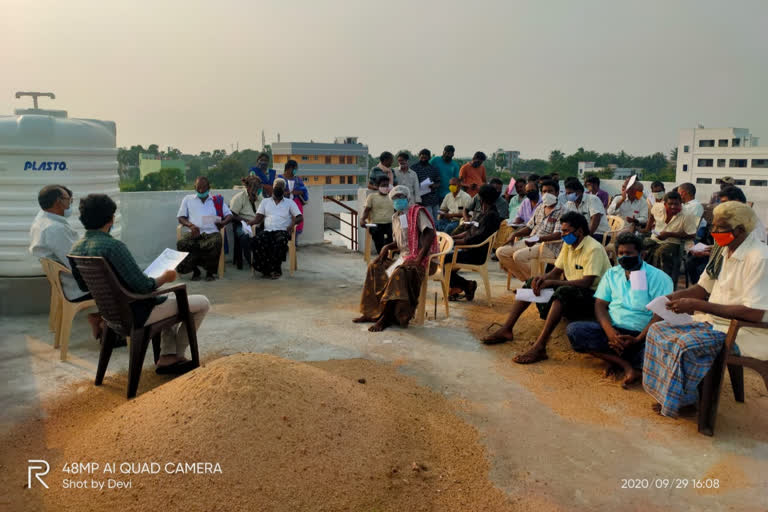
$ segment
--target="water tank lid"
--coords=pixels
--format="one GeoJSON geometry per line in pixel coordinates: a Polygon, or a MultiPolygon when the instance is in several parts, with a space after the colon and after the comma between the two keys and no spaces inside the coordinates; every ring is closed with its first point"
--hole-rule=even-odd
{"type": "Polygon", "coordinates": [[[64,110],[41,109],[37,108],[28,108],[26,109],[15,109],[14,114],[18,116],[23,115],[46,115],[59,118],[68,118],[68,112],[64,110]]]}

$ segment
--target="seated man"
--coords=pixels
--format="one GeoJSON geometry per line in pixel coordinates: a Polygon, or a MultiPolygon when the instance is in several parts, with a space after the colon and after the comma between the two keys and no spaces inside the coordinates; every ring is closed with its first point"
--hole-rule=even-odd
{"type": "Polygon", "coordinates": [[[610,363],[609,372],[614,367],[620,367],[624,373],[623,388],[641,379],[645,337],[655,315],[645,307],[649,302],[658,297],[671,293],[673,289],[671,278],[662,271],[645,263],[641,258],[642,239],[632,233],[622,233],[617,238],[618,265],[607,271],[601,280],[595,293],[595,316],[597,321],[580,321],[569,324],[566,332],[574,351],[589,353],[610,363]],[[633,283],[629,275],[635,271],[644,275],[644,279],[640,279],[645,286],[633,283]]]}
{"type": "Polygon", "coordinates": [[[526,198],[522,202],[518,208],[517,215],[513,220],[513,224],[525,224],[529,221],[540,201],[540,195],[537,181],[532,181],[532,176],[525,185],[524,189],[526,198]]]}
{"type": "Polygon", "coordinates": [[[565,211],[575,211],[581,214],[588,220],[589,228],[589,234],[602,243],[604,234],[610,230],[610,226],[608,222],[605,208],[603,203],[597,195],[590,194],[586,194],[583,186],[579,180],[575,178],[569,178],[565,180],[566,201],[565,211]]]}
{"type": "MultiPolygon", "coordinates": [[[[68,188],[60,185],[47,185],[39,191],[38,200],[41,210],[37,215],[30,229],[30,241],[29,252],[39,258],[47,258],[58,262],[71,270],[70,261],[66,258],[78,238],[76,231],[72,228],[67,219],[72,215],[72,193],[68,188]]],[[[81,290],[72,275],[61,273],[60,278],[63,293],[69,302],[80,302],[91,299],[91,295],[81,290]]],[[[101,330],[101,319],[97,313],[89,313],[88,318],[94,338],[99,339],[101,330]]]]}
{"type": "MultiPolygon", "coordinates": [[[[552,180],[544,180],[542,184],[542,199],[537,206],[527,224],[511,233],[505,245],[500,247],[496,251],[496,255],[503,270],[511,274],[520,281],[524,282],[530,278],[532,274],[531,266],[533,261],[539,258],[540,252],[539,243],[560,240],[560,219],[565,210],[557,201],[559,190],[559,184],[552,180]],[[521,238],[516,242],[515,238],[521,238]],[[521,239],[527,237],[530,239],[521,239]]],[[[555,258],[558,253],[560,244],[545,244],[543,248],[545,258],[555,258]]]]}
{"type": "MultiPolygon", "coordinates": [[[[479,215],[472,217],[477,219],[478,226],[473,225],[466,231],[453,237],[455,245],[474,245],[479,244],[486,240],[498,230],[502,220],[495,205],[500,193],[493,185],[482,185],[474,199],[480,198],[482,209],[479,215]]],[[[457,271],[452,271],[450,277],[451,297],[455,299],[460,292],[464,292],[467,301],[473,300],[477,287],[477,281],[469,281],[460,276],[457,271]]],[[[488,248],[487,244],[480,247],[468,249],[460,249],[455,262],[480,265],[484,263],[488,255],[488,248]]]]}
{"type": "MultiPolygon", "coordinates": [[[[697,285],[671,294],[666,308],[677,313],[693,314],[694,324],[672,325],[664,321],[653,324],[648,331],[643,369],[643,387],[658,403],[653,406],[661,415],[676,417],[682,408],[697,403],[697,386],[710,369],[723,347],[732,318],[748,322],[765,322],[768,318],[768,247],[757,240],[753,233],[757,217],[751,207],[736,201],[730,201],[719,205],[714,210],[712,235],[717,245],[723,247],[724,255],[721,270],[715,279],[705,272],[697,285]]],[[[768,358],[768,331],[754,328],[743,328],[738,331],[735,350],[743,355],[764,359],[768,358]]]]}
{"type": "Polygon", "coordinates": [[[383,247],[378,256],[369,264],[362,292],[360,308],[362,315],[352,321],[356,323],[375,322],[368,330],[374,332],[381,331],[396,323],[402,327],[406,327],[415,314],[422,283],[426,275],[430,255],[438,251],[438,247],[434,223],[424,207],[419,205],[409,205],[409,188],[398,184],[390,193],[395,212],[392,218],[393,235],[394,241],[383,247]],[[396,260],[390,255],[390,251],[400,251],[400,257],[396,260]],[[396,262],[400,265],[391,268],[396,262]]]}
{"type": "Polygon", "coordinates": [[[255,270],[261,272],[264,278],[278,279],[282,275],[281,264],[286,258],[289,240],[295,235],[294,231],[296,226],[303,221],[303,217],[296,203],[292,199],[284,197],[288,186],[282,178],[276,178],[273,184],[272,196],[262,201],[258,208],[255,218],[247,223],[253,226],[263,226],[263,230],[256,234],[252,240],[252,263],[255,270]]]}
{"type": "Polygon", "coordinates": [[[651,237],[644,240],[645,261],[667,273],[672,279],[674,285],[679,273],[682,249],[681,244],[686,240],[692,240],[696,234],[698,219],[683,210],[680,195],[674,190],[665,195],[664,202],[655,204],[652,209],[645,231],[652,233],[651,237]]]}
{"type": "Polygon", "coordinates": [[[606,209],[610,203],[610,197],[608,193],[600,188],[600,178],[596,176],[591,176],[585,179],[585,186],[587,190],[591,195],[595,195],[601,202],[606,209]]]}
{"type": "Polygon", "coordinates": [[[437,223],[437,230],[443,232],[450,233],[459,226],[459,222],[463,217],[464,210],[468,209],[473,200],[469,194],[462,190],[458,178],[451,178],[449,184],[449,193],[444,197],[440,207],[439,219],[437,223]]]}
{"type": "Polygon", "coordinates": [[[384,246],[392,242],[392,216],[394,209],[392,201],[389,197],[389,193],[391,188],[388,176],[383,174],[376,177],[376,181],[378,185],[378,191],[371,193],[367,196],[364,210],[360,218],[360,223],[361,227],[365,227],[368,223],[376,225],[368,228],[376,250],[378,255],[384,246]]]}
{"type": "MultiPolygon", "coordinates": [[[[168,270],[156,279],[146,276],[136,262],[124,243],[111,237],[109,233],[113,225],[116,205],[109,196],[102,194],[90,194],[79,202],[80,220],[86,229],[85,237],[77,242],[70,253],[75,256],[96,256],[104,258],[110,265],[123,286],[129,291],[136,294],[150,293],[165,284],[174,281],[177,276],[176,270],[168,270]]],[[[161,340],[161,355],[157,362],[156,373],[161,374],[180,374],[192,370],[192,362],[184,357],[188,342],[186,329],[177,324],[163,330],[161,340]]],[[[131,303],[135,324],[139,326],[154,323],[177,314],[178,306],[174,294],[131,303]]],[[[188,304],[197,330],[209,309],[208,299],[201,295],[188,295],[188,304]]],[[[87,289],[76,268],[72,270],[81,289],[87,289]]]]}
{"type": "Polygon", "coordinates": [[[615,197],[610,204],[607,210],[607,214],[617,216],[621,218],[625,221],[624,231],[633,232],[638,228],[642,228],[647,224],[648,214],[648,204],[643,195],[643,185],[638,179],[632,186],[624,190],[621,195],[615,197]]]}
{"type": "MultiPolygon", "coordinates": [[[[545,275],[535,277],[526,281],[525,288],[531,288],[535,295],[540,295],[542,289],[554,287],[554,294],[548,303],[536,303],[541,318],[546,320],[541,333],[531,348],[526,352],[515,357],[514,361],[520,364],[528,364],[547,359],[546,346],[553,331],[563,316],[572,321],[590,319],[594,318],[594,292],[603,276],[611,266],[607,255],[602,245],[589,235],[589,226],[585,217],[575,212],[567,212],[560,218],[564,246],[558,257],[553,270],[545,275]]],[[[494,344],[513,340],[513,327],[526,309],[530,306],[530,302],[515,300],[505,323],[500,329],[481,340],[485,344],[494,344]]]]}
{"type": "Polygon", "coordinates": [[[665,187],[662,181],[653,181],[651,184],[651,195],[646,199],[647,203],[649,215],[651,210],[656,203],[662,203],[665,195],[665,187]]]}
{"type": "MultiPolygon", "coordinates": [[[[257,210],[263,198],[261,194],[261,181],[259,177],[255,175],[249,175],[248,177],[241,179],[246,189],[236,194],[230,202],[230,209],[232,213],[232,218],[234,235],[238,240],[238,250],[235,254],[235,263],[238,269],[243,269],[243,259],[251,267],[251,241],[252,235],[248,231],[243,229],[243,222],[247,223],[255,219],[257,210]]],[[[255,228],[250,227],[251,231],[255,228]]]]}
{"type": "Polygon", "coordinates": [[[198,267],[203,267],[206,271],[206,281],[213,281],[218,270],[218,265],[223,241],[219,231],[232,220],[231,211],[220,195],[212,196],[210,192],[210,185],[206,176],[200,176],[195,181],[196,194],[191,194],[184,197],[177,215],[179,223],[191,230],[177,241],[177,250],[190,253],[177,268],[178,272],[182,274],[192,272],[192,281],[200,280],[201,273],[198,267]]]}
{"type": "Polygon", "coordinates": [[[522,179],[519,179],[514,182],[514,194],[510,194],[508,198],[509,204],[508,214],[507,218],[511,221],[514,221],[518,216],[518,211],[521,205],[526,198],[526,190],[525,192],[526,181],[522,179]]]}

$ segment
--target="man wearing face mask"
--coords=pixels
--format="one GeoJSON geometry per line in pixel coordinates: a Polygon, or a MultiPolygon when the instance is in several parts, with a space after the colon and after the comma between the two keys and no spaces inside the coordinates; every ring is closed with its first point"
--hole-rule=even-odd
{"type": "Polygon", "coordinates": [[[524,187],[525,198],[520,205],[517,212],[517,216],[513,220],[513,224],[526,224],[531,218],[540,201],[540,196],[537,183],[529,180],[524,187]]]}
{"type": "Polygon", "coordinates": [[[607,214],[618,216],[625,220],[625,230],[634,232],[636,228],[645,226],[648,218],[648,207],[643,195],[643,184],[636,180],[633,185],[627,189],[620,195],[615,197],[608,208],[607,214]]]}
{"type": "Polygon", "coordinates": [[[390,187],[394,187],[396,184],[404,186],[408,188],[410,192],[409,199],[411,205],[421,202],[421,198],[419,190],[419,177],[416,172],[409,167],[409,154],[401,151],[397,156],[398,167],[393,171],[395,182],[389,181],[390,187]]]}
{"type": "Polygon", "coordinates": [[[378,191],[367,196],[363,213],[360,217],[360,226],[365,228],[367,223],[376,225],[368,227],[372,239],[374,243],[377,255],[381,251],[384,246],[392,242],[392,223],[393,203],[388,195],[392,187],[390,186],[389,179],[386,175],[380,175],[377,180],[378,187],[378,191]]]}
{"type": "Polygon", "coordinates": [[[565,208],[568,211],[575,211],[581,214],[588,219],[589,225],[590,235],[597,240],[602,242],[603,236],[610,228],[607,219],[605,208],[598,196],[590,194],[586,194],[583,186],[579,180],[575,178],[570,178],[565,181],[566,198],[567,202],[565,208]]]}
{"type": "Polygon", "coordinates": [[[626,388],[641,378],[645,339],[648,330],[654,321],[654,314],[646,308],[647,304],[656,298],[673,292],[672,279],[662,271],[643,262],[641,257],[642,239],[632,233],[622,233],[617,238],[618,264],[604,274],[595,293],[595,316],[597,321],[580,321],[569,323],[566,332],[572,347],[576,352],[588,353],[606,361],[611,365],[606,373],[611,373],[614,368],[621,368],[624,373],[622,387],[626,388]]]}
{"type": "Polygon", "coordinates": [[[651,195],[647,199],[648,210],[649,214],[654,205],[662,202],[665,194],[665,189],[664,184],[660,181],[654,181],[651,185],[651,195]]]}
{"type": "MultiPolygon", "coordinates": [[[[756,213],[747,205],[734,200],[716,206],[713,213],[712,235],[716,244],[723,249],[722,267],[715,277],[705,272],[695,286],[668,295],[666,307],[673,312],[693,315],[693,324],[673,325],[665,321],[654,323],[648,331],[643,369],[643,388],[660,403],[653,406],[659,414],[676,417],[682,408],[696,403],[698,386],[722,351],[731,320],[755,323],[768,321],[768,247],[755,238],[756,213]]],[[[738,332],[732,354],[761,359],[768,359],[768,330],[755,327],[742,327],[738,332]]]]}
{"type": "Polygon", "coordinates": [[[479,151],[474,154],[471,162],[465,164],[461,167],[459,175],[463,188],[473,197],[476,195],[480,187],[487,182],[486,170],[483,164],[487,157],[483,152],[479,151]]]}
{"type": "Polygon", "coordinates": [[[692,240],[696,234],[698,219],[683,210],[680,196],[675,190],[665,194],[664,203],[658,203],[652,208],[647,225],[644,231],[652,233],[650,238],[645,239],[644,246],[646,253],[645,260],[652,265],[665,271],[672,279],[674,285],[678,276],[682,254],[681,245],[687,240],[692,240]]]}
{"type": "MultiPolygon", "coordinates": [[[[539,258],[540,248],[538,244],[542,242],[555,241],[560,239],[560,219],[565,210],[557,201],[559,185],[552,180],[544,180],[542,184],[542,200],[537,206],[527,224],[511,233],[505,245],[496,250],[496,255],[502,270],[511,274],[520,281],[524,282],[531,277],[531,266],[534,260],[539,258]],[[515,242],[516,238],[520,239],[515,242]]],[[[543,248],[545,258],[556,258],[559,250],[559,244],[546,244],[543,248]]]]}
{"type": "MultiPolygon", "coordinates": [[[[601,244],[588,235],[588,223],[582,215],[575,212],[565,212],[561,218],[562,239],[565,244],[558,257],[552,271],[527,280],[523,288],[532,288],[534,295],[541,295],[543,289],[551,288],[555,291],[547,303],[536,303],[540,318],[546,320],[541,333],[528,351],[515,357],[514,361],[519,364],[530,364],[547,359],[546,346],[553,331],[564,315],[570,321],[594,319],[594,293],[602,277],[611,266],[606,253],[601,244]]],[[[504,325],[498,330],[482,339],[483,344],[497,344],[513,340],[513,327],[531,303],[516,299],[504,325]]]]}
{"type": "Polygon", "coordinates": [[[460,182],[458,178],[450,178],[449,193],[444,198],[440,207],[439,219],[437,225],[438,231],[450,233],[457,227],[464,211],[468,209],[472,201],[472,197],[460,188],[460,182]]]}

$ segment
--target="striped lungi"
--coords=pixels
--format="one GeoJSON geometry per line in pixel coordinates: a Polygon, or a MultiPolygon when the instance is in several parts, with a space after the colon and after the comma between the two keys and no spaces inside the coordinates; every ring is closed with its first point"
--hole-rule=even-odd
{"type": "MultiPolygon", "coordinates": [[[[645,356],[643,366],[643,388],[661,404],[661,413],[666,416],[676,417],[680,408],[697,402],[698,385],[710,369],[724,345],[726,334],[712,328],[709,324],[701,322],[677,326],[670,325],[666,322],[659,322],[652,325],[648,331],[646,338],[645,356]]],[[[738,353],[738,348],[734,345],[734,350],[738,353]]]]}

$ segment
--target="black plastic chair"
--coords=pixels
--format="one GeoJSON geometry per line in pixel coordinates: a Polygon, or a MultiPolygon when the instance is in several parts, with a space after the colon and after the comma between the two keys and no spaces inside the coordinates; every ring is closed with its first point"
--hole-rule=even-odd
{"type": "Polygon", "coordinates": [[[102,333],[101,348],[95,381],[95,385],[101,385],[104,377],[113,348],[118,336],[130,338],[129,349],[129,364],[127,398],[135,398],[145,357],[150,340],[153,346],[155,364],[160,356],[160,336],[163,329],[181,322],[186,329],[194,368],[199,366],[199,357],[195,326],[189,308],[186,285],[181,284],[158,290],[148,294],[135,294],[127,291],[121,284],[110,265],[101,257],[69,256],[73,269],[76,269],[92,296],[107,327],[102,333]],[[179,312],[174,316],[166,318],[152,324],[135,325],[131,303],[160,296],[171,293],[175,294],[179,312]]]}

